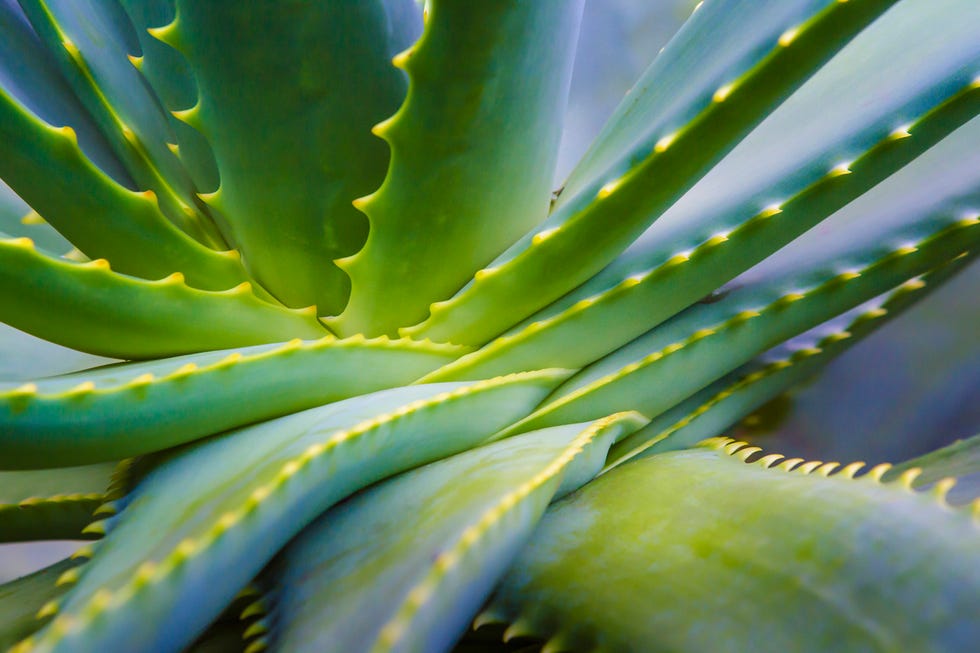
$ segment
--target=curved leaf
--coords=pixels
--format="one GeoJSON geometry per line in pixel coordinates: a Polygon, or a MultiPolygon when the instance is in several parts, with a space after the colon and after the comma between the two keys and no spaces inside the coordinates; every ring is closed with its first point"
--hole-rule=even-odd
{"type": "Polygon", "coordinates": [[[404,474],[371,489],[332,510],[305,530],[264,574],[266,584],[272,587],[275,626],[266,636],[275,651],[444,651],[461,633],[512,558],[524,544],[550,500],[583,485],[598,472],[610,443],[644,423],[637,415],[622,414],[590,424],[557,427],[488,445],[404,474]]]}
{"type": "Polygon", "coordinates": [[[605,267],[780,103],[854,36],[889,7],[896,0],[864,0],[860,2],[831,2],[799,26],[792,40],[772,43],[769,52],[749,71],[714,94],[710,105],[672,133],[655,133],[621,171],[617,170],[613,177],[589,186],[553,213],[534,233],[528,233],[487,267],[476,273],[473,280],[452,298],[435,306],[426,322],[403,330],[402,334],[466,344],[481,344],[564,294],[605,267]],[[523,291],[533,285],[534,293],[523,291]]]}
{"type": "Polygon", "coordinates": [[[39,337],[86,352],[117,358],[152,358],[205,350],[281,341],[296,337],[319,338],[325,331],[313,321],[311,311],[286,309],[259,300],[248,281],[224,291],[203,291],[188,286],[179,272],[156,281],[145,281],[111,271],[105,258],[81,264],[51,258],[37,252],[29,238],[3,239],[0,234],[0,320],[39,337]]]}
{"type": "MultiPolygon", "coordinates": [[[[124,511],[109,522],[111,528],[53,622],[22,646],[32,651],[129,650],[177,651],[196,637],[233,597],[294,534],[334,503],[369,484],[396,473],[470,448],[528,411],[568,372],[551,370],[468,384],[413,386],[363,396],[236,431],[178,451],[154,470],[119,504],[124,511]]],[[[93,524],[89,530],[104,530],[107,524],[93,524]]]]}
{"type": "Polygon", "coordinates": [[[354,396],[407,384],[459,354],[457,348],[409,341],[368,340],[358,337],[340,341],[330,337],[310,342],[295,340],[287,343],[202,353],[149,362],[124,364],[31,381],[27,392],[23,383],[0,384],[0,469],[57,466],[126,458],[182,444],[218,432],[354,396]],[[80,394],[79,387],[89,388],[80,394]]]}
{"type": "Polygon", "coordinates": [[[364,249],[339,263],[352,279],[351,300],[340,316],[327,322],[340,333],[395,334],[397,328],[425,320],[430,303],[448,298],[468,281],[472,274],[546,217],[583,0],[540,2],[493,0],[473,3],[436,0],[428,4],[426,30],[417,44],[394,59],[409,74],[409,95],[398,113],[374,129],[392,148],[391,166],[381,188],[356,203],[370,218],[371,229],[364,249]]]}
{"type": "MultiPolygon", "coordinates": [[[[114,464],[104,464],[55,470],[0,472],[0,542],[66,539],[83,539],[82,531],[92,520],[92,513],[104,501],[104,494],[109,485],[114,464]]],[[[6,451],[3,450],[0,467],[6,462],[6,451]]]]}
{"type": "Polygon", "coordinates": [[[506,620],[510,637],[525,634],[551,639],[548,650],[659,651],[745,651],[752,650],[837,651],[897,650],[934,651],[968,650],[980,635],[975,615],[980,595],[980,526],[968,510],[953,511],[934,496],[912,492],[904,483],[880,484],[882,466],[853,481],[860,462],[826,478],[838,464],[805,463],[797,459],[766,469],[782,456],[770,455],[748,465],[740,461],[759,449],[717,438],[699,449],[661,454],[633,462],[603,476],[548,510],[528,549],[512,567],[482,621],[506,620]]]}
{"type": "Polygon", "coordinates": [[[367,221],[350,203],[371,190],[382,180],[388,159],[387,147],[370,133],[371,126],[394,112],[405,94],[405,77],[390,65],[390,56],[413,34],[419,23],[418,15],[396,9],[411,4],[411,0],[392,3],[392,15],[380,0],[362,2],[290,3],[178,0],[176,21],[153,32],[186,56],[199,89],[198,103],[178,116],[203,133],[213,150],[220,178],[219,189],[203,199],[231,228],[247,264],[257,279],[288,306],[318,305],[321,314],[339,313],[348,297],[349,279],[330,262],[361,247],[367,232],[367,221]],[[408,19],[393,25],[391,18],[408,19]]]}
{"type": "Polygon", "coordinates": [[[41,627],[49,617],[38,617],[38,612],[47,605],[54,605],[53,601],[68,589],[64,586],[57,586],[55,581],[67,571],[77,566],[81,561],[67,559],[34,573],[0,585],[0,649],[6,650],[41,627]]]}

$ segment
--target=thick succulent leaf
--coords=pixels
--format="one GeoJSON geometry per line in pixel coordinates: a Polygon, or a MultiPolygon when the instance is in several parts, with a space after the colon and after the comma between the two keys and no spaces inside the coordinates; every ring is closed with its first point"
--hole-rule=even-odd
{"type": "Polygon", "coordinates": [[[3,154],[0,158],[0,177],[36,211],[88,257],[109,259],[116,268],[129,274],[154,279],[181,271],[194,286],[209,290],[226,288],[247,278],[236,253],[212,250],[196,242],[171,224],[159,209],[156,195],[151,191],[140,193],[130,191],[107,176],[86,158],[79,147],[75,133],[70,127],[53,128],[24,109],[10,96],[0,89],[0,140],[3,144],[3,154]]]}
{"type": "Polygon", "coordinates": [[[827,478],[837,464],[786,462],[767,470],[781,456],[773,454],[748,464],[741,461],[759,449],[717,438],[699,449],[666,453],[632,462],[606,474],[549,510],[522,556],[508,572],[483,621],[503,620],[511,624],[508,635],[530,634],[551,639],[548,650],[657,651],[747,651],[752,650],[835,651],[901,650],[930,651],[966,651],[980,636],[980,624],[974,619],[980,604],[980,526],[969,510],[952,510],[934,495],[915,493],[905,483],[880,484],[881,467],[854,481],[859,462],[827,478]]]}
{"type": "Polygon", "coordinates": [[[448,298],[468,281],[474,270],[483,267],[547,215],[583,0],[544,2],[493,0],[475,3],[435,0],[428,4],[426,29],[419,42],[394,60],[410,77],[409,95],[399,112],[374,130],[391,145],[392,160],[382,188],[356,203],[370,218],[370,233],[363,250],[338,264],[352,277],[351,299],[343,314],[328,323],[341,333],[390,333],[426,318],[430,303],[448,298]]]}
{"type": "Polygon", "coordinates": [[[361,336],[342,341],[329,337],[316,341],[293,340],[287,343],[202,353],[149,362],[122,364],[23,383],[0,383],[0,469],[69,465],[102,460],[116,460],[176,446],[221,431],[351,397],[409,383],[460,354],[457,347],[409,341],[365,340],[361,336]]]}
{"type": "Polygon", "coordinates": [[[73,246],[34,211],[5,184],[0,179],[0,232],[16,237],[24,237],[31,238],[39,249],[57,256],[66,254],[72,250],[73,246]]]}
{"type": "Polygon", "coordinates": [[[159,199],[162,212],[177,225],[203,243],[221,248],[225,245],[213,222],[194,193],[195,188],[185,169],[167,144],[176,141],[168,117],[156,96],[127,58],[127,54],[138,50],[138,42],[131,22],[119,3],[96,0],[19,0],[34,29],[53,57],[63,77],[84,105],[139,188],[152,190],[159,199]]]}
{"type": "Polygon", "coordinates": [[[592,423],[556,427],[491,444],[409,472],[373,488],[330,511],[303,532],[263,575],[272,588],[275,625],[266,636],[275,651],[446,651],[461,634],[554,497],[574,490],[596,475],[611,443],[645,423],[636,414],[621,414],[592,423]]]}
{"type": "Polygon", "coordinates": [[[924,455],[904,462],[889,469],[884,476],[885,481],[899,477],[911,470],[920,470],[919,474],[910,482],[917,488],[937,483],[948,477],[956,477],[960,480],[950,493],[950,503],[957,503],[975,500],[980,496],[980,434],[975,436],[957,441],[947,446],[924,455]]]}
{"type": "Polygon", "coordinates": [[[403,333],[466,344],[480,344],[579,285],[607,265],[779,104],[863,28],[893,4],[895,0],[868,0],[860,2],[823,2],[824,7],[799,26],[791,39],[777,40],[753,68],[715,93],[709,105],[671,133],[654,132],[637,151],[640,155],[610,177],[590,185],[554,212],[537,230],[522,237],[451,299],[435,306],[429,319],[403,333]],[[523,292],[529,286],[536,288],[534,293],[523,292]]]}
{"type": "Polygon", "coordinates": [[[56,581],[64,573],[77,566],[81,562],[70,559],[66,559],[29,575],[0,585],[0,649],[6,650],[41,627],[48,618],[44,616],[38,617],[38,612],[68,589],[64,586],[57,586],[56,581]]]}
{"type": "Polygon", "coordinates": [[[130,188],[136,187],[85,108],[63,78],[51,54],[42,44],[16,0],[0,1],[0,56],[0,86],[48,123],[55,125],[70,125],[78,134],[80,144],[86,155],[104,171],[130,188]]]}
{"type": "MultiPolygon", "coordinates": [[[[52,470],[0,472],[0,542],[8,542],[50,539],[80,539],[82,530],[92,521],[92,512],[102,503],[114,467],[112,463],[52,470]]],[[[3,447],[0,468],[5,467],[6,451],[3,447]]]]}
{"type": "Polygon", "coordinates": [[[146,476],[123,502],[124,508],[66,600],[58,617],[22,648],[33,651],[130,650],[176,651],[195,638],[280,547],[330,505],[369,484],[396,473],[470,448],[497,430],[531,410],[568,372],[551,370],[499,378],[474,384],[443,384],[411,386],[351,399],[233,432],[178,451],[146,476]]]}
{"type": "Polygon", "coordinates": [[[814,374],[842,353],[915,304],[969,264],[971,257],[962,258],[903,284],[893,291],[847,312],[776,347],[709,385],[652,420],[648,426],[615,445],[610,453],[609,464],[614,465],[634,456],[642,456],[689,447],[704,439],[722,434],[725,429],[814,374]]]}
{"type": "Polygon", "coordinates": [[[153,358],[207,350],[283,341],[294,337],[315,338],[323,336],[324,330],[315,322],[311,311],[274,306],[256,297],[248,281],[226,291],[203,291],[188,286],[179,272],[156,281],[145,281],[113,272],[104,258],[82,264],[51,258],[38,252],[28,238],[4,239],[0,235],[0,320],[39,337],[82,351],[117,358],[153,358]]]}
{"type": "Polygon", "coordinates": [[[321,315],[340,312],[349,294],[349,280],[330,260],[351,254],[363,245],[368,223],[350,202],[375,188],[383,178],[389,155],[385,144],[370,133],[370,127],[396,110],[405,93],[405,77],[391,66],[389,57],[413,35],[420,21],[418,14],[404,10],[411,0],[387,4],[378,0],[364,2],[292,3],[286,8],[280,2],[243,3],[233,0],[203,2],[178,0],[176,21],[153,32],[186,56],[199,88],[198,103],[179,116],[204,134],[213,149],[220,177],[220,188],[204,199],[231,227],[251,272],[275,295],[289,306],[319,305],[321,315]]]}
{"type": "MultiPolygon", "coordinates": [[[[203,135],[178,117],[180,111],[193,106],[197,101],[197,86],[187,60],[178,51],[152,35],[151,30],[165,26],[174,20],[176,9],[174,0],[119,0],[133,24],[140,49],[140,55],[129,59],[152,88],[165,108],[178,113],[167,114],[176,140],[168,144],[183,164],[195,185],[202,192],[212,192],[218,188],[219,182],[217,167],[212,150],[203,135]]],[[[233,234],[229,233],[225,223],[225,239],[233,244],[233,234]]]]}
{"type": "Polygon", "coordinates": [[[94,356],[66,348],[35,337],[0,322],[0,382],[23,381],[41,377],[67,373],[114,362],[112,359],[94,356]]]}
{"type": "Polygon", "coordinates": [[[587,368],[559,389],[554,401],[527,420],[522,429],[586,420],[630,407],[653,417],[764,351],[874,297],[975,247],[980,239],[979,196],[976,183],[980,170],[980,151],[975,147],[980,135],[980,119],[976,119],[922,156],[914,167],[905,168],[803,237],[738,277],[709,302],[696,305],[587,368]],[[919,179],[932,193],[924,196],[909,179],[919,179]]]}
{"type": "MultiPolygon", "coordinates": [[[[440,380],[473,378],[544,366],[580,367],[619,347],[694,302],[814,226],[904,166],[980,112],[980,44],[970,26],[980,20],[980,5],[968,0],[950,0],[940,12],[932,0],[904,1],[870,27],[810,80],[614,262],[594,278],[528,319],[482,349],[446,371],[440,380]],[[866,97],[876,98],[872,109],[867,106],[866,97]],[[862,94],[853,93],[860,83],[862,94]]],[[[934,194],[929,184],[906,177],[920,194],[934,194]]]]}

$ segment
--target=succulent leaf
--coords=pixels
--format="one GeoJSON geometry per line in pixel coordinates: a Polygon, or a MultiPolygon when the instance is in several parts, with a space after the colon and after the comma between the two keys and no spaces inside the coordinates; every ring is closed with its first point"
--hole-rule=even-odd
{"type": "Polygon", "coordinates": [[[640,416],[625,414],[592,423],[557,427],[498,442],[409,472],[377,486],[330,511],[303,532],[264,574],[274,597],[275,626],[271,634],[272,650],[301,652],[322,650],[371,651],[444,650],[460,635],[504,569],[528,537],[550,500],[580,487],[598,472],[610,443],[644,423],[640,416]]]}
{"type": "Polygon", "coordinates": [[[152,282],[113,272],[104,258],[80,264],[55,259],[38,252],[28,238],[8,239],[0,236],[0,321],[51,341],[86,352],[117,358],[156,358],[192,352],[282,341],[296,337],[316,339],[325,335],[308,310],[294,311],[267,303],[256,296],[248,281],[223,291],[204,291],[188,286],[180,272],[152,282]],[[59,314],[57,322],[50,319],[51,310],[59,314]]]}
{"type": "Polygon", "coordinates": [[[210,290],[229,287],[247,278],[237,256],[211,250],[180,231],[161,212],[154,192],[134,192],[118,184],[87,159],[79,147],[75,132],[69,127],[52,127],[31,114],[0,88],[0,137],[4,144],[4,156],[0,158],[0,177],[40,215],[90,258],[107,258],[120,271],[146,278],[160,278],[174,272],[181,272],[197,287],[210,290]]]}
{"type": "MultiPolygon", "coordinates": [[[[974,81],[980,68],[980,47],[962,15],[973,15],[980,21],[980,5],[964,1],[947,13],[937,11],[933,2],[902,2],[869,27],[865,36],[849,44],[739,145],[691,191],[669,209],[615,261],[595,277],[440,374],[439,380],[473,378],[544,365],[579,368],[633,339],[806,232],[947,137],[980,111],[980,87],[974,81]],[[873,111],[854,90],[857,84],[876,100],[873,111]],[[846,161],[848,174],[839,174],[846,161]]],[[[903,179],[927,196],[935,193],[929,182],[908,174],[903,179]]]]}
{"type": "Polygon", "coordinates": [[[66,559],[29,575],[0,585],[0,648],[6,650],[38,629],[57,611],[57,598],[67,590],[66,586],[56,586],[56,580],[66,572],[82,563],[78,560],[66,559]],[[45,616],[37,616],[42,611],[45,616]]]}
{"type": "MultiPolygon", "coordinates": [[[[203,2],[178,0],[175,22],[154,32],[186,57],[198,87],[198,102],[180,117],[203,133],[214,152],[220,178],[219,189],[205,197],[208,206],[232,229],[247,265],[257,279],[284,303],[295,308],[316,304],[323,315],[341,311],[349,293],[349,279],[330,262],[361,248],[367,233],[367,221],[350,203],[375,188],[383,177],[388,158],[386,145],[370,133],[371,126],[393,113],[406,93],[403,75],[388,64],[391,56],[413,36],[413,20],[390,24],[389,7],[379,0],[356,3],[265,2],[244,4],[233,0],[203,2]]],[[[392,12],[412,0],[390,3],[392,12]]]]}
{"type": "MultiPolygon", "coordinates": [[[[88,466],[36,471],[0,471],[0,542],[9,542],[48,539],[82,539],[82,531],[92,520],[92,513],[102,502],[114,465],[109,463],[88,466]]],[[[0,462],[0,466],[6,466],[6,448],[0,462]]]]}
{"type": "Polygon", "coordinates": [[[128,188],[135,188],[135,184],[87,111],[61,75],[51,53],[41,42],[21,8],[16,2],[9,0],[0,4],[0,31],[4,38],[0,40],[0,86],[16,98],[33,113],[49,124],[60,126],[70,126],[78,135],[79,142],[86,155],[103,170],[128,188]]]}
{"type": "Polygon", "coordinates": [[[152,190],[159,199],[162,212],[177,225],[203,243],[220,248],[225,245],[212,220],[195,196],[193,183],[183,166],[167,145],[175,139],[166,114],[152,90],[145,83],[125,55],[139,48],[133,26],[118,2],[100,2],[96,0],[21,0],[21,5],[39,37],[51,53],[63,77],[86,108],[141,190],[152,190]]]}
{"type": "Polygon", "coordinates": [[[523,555],[509,571],[483,619],[525,624],[526,631],[541,638],[575,643],[575,649],[608,651],[745,650],[844,651],[887,650],[947,651],[968,649],[980,634],[977,623],[963,606],[975,606],[980,592],[979,525],[967,510],[953,511],[935,496],[913,492],[901,482],[880,484],[878,470],[854,480],[855,465],[827,477],[835,466],[797,463],[768,468],[781,456],[766,456],[748,464],[741,461],[758,449],[716,438],[698,449],[660,454],[621,466],[550,508],[523,555]],[[936,594],[924,587],[943,587],[936,594]]]}
{"type": "Polygon", "coordinates": [[[552,2],[526,2],[507,0],[473,3],[435,0],[429,4],[424,36],[394,61],[409,74],[410,91],[400,111],[374,129],[393,149],[387,178],[377,191],[357,202],[370,219],[371,231],[363,249],[340,263],[353,280],[350,302],[340,317],[327,322],[340,333],[394,334],[398,328],[424,320],[432,303],[448,298],[511,243],[546,218],[583,0],[552,2]]]}
{"type": "Polygon", "coordinates": [[[411,386],[355,398],[233,432],[178,451],[146,475],[124,501],[124,510],[109,522],[109,533],[65,600],[59,617],[21,647],[33,651],[128,650],[178,651],[200,633],[245,584],[296,533],[330,505],[373,482],[399,472],[471,448],[498,429],[531,410],[568,372],[552,370],[510,376],[472,384],[442,384],[411,386]],[[138,630],[130,629],[126,614],[145,625],[138,630]]]}
{"type": "Polygon", "coordinates": [[[357,337],[345,340],[327,337],[314,341],[294,341],[232,350],[219,350],[147,362],[129,363],[29,381],[30,394],[25,391],[25,382],[0,383],[0,468],[70,465],[91,461],[120,459],[161,450],[232,428],[387,388],[406,385],[458,355],[459,348],[429,343],[357,337]],[[84,419],[77,414],[78,402],[85,402],[84,419]],[[89,387],[83,398],[79,396],[78,387],[89,387]]]}
{"type": "Polygon", "coordinates": [[[627,162],[627,167],[590,185],[550,215],[540,227],[525,235],[492,263],[420,325],[401,331],[405,336],[434,338],[464,344],[481,344],[582,283],[606,266],[774,109],[859,32],[893,4],[895,0],[865,0],[861,2],[829,2],[802,26],[790,44],[772,43],[766,56],[722,94],[716,93],[709,105],[672,133],[655,133],[627,162]],[[532,285],[534,294],[522,291],[532,285]]]}
{"type": "Polygon", "coordinates": [[[609,467],[633,457],[687,448],[724,430],[795,385],[808,378],[847,349],[858,343],[936,289],[948,278],[968,265],[975,256],[962,258],[905,283],[888,293],[847,312],[764,353],[738,369],[716,381],[654,418],[649,425],[616,444],[610,452],[609,467]]]}

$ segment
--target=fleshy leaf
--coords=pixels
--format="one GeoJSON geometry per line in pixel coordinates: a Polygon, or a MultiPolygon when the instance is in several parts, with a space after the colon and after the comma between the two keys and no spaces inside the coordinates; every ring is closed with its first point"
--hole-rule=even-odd
{"type": "Polygon", "coordinates": [[[103,460],[116,460],[175,446],[225,430],[370,392],[408,384],[459,354],[459,348],[408,341],[364,340],[362,336],[341,341],[328,337],[314,342],[295,341],[236,350],[213,351],[150,362],[123,364],[28,382],[0,383],[0,468],[51,467],[103,460]]]}
{"type": "Polygon", "coordinates": [[[921,470],[910,483],[916,488],[930,485],[939,482],[948,477],[956,477],[962,480],[951,490],[950,501],[955,503],[972,501],[980,498],[980,434],[975,436],[957,441],[945,447],[894,466],[882,477],[886,480],[900,477],[910,470],[916,469],[921,470]]]}
{"type": "Polygon", "coordinates": [[[609,465],[619,464],[629,457],[642,456],[689,447],[704,439],[722,434],[725,429],[814,374],[839,355],[911,307],[969,264],[971,257],[962,258],[903,284],[893,291],[831,320],[778,346],[701,390],[653,419],[649,425],[616,445],[610,453],[609,465]]]}
{"type": "MultiPolygon", "coordinates": [[[[703,297],[825,219],[928,150],[980,111],[980,45],[968,25],[980,20],[980,6],[970,0],[943,0],[949,6],[938,12],[934,0],[915,0],[901,3],[847,46],[657,221],[613,263],[589,281],[515,327],[479,351],[443,371],[438,380],[475,378],[542,366],[581,367],[619,347],[703,297]],[[863,99],[869,96],[877,98],[872,109],[863,99]],[[856,84],[862,85],[862,94],[854,94],[856,84]]],[[[903,178],[907,193],[936,194],[931,181],[907,174],[903,178]]],[[[953,176],[969,174],[950,167],[953,176]]]]}
{"type": "Polygon", "coordinates": [[[197,287],[209,290],[229,287],[248,278],[238,256],[232,253],[214,251],[193,240],[168,221],[158,207],[156,194],[150,192],[138,193],[121,186],[87,160],[79,147],[75,133],[70,127],[52,127],[31,114],[0,88],[0,140],[3,144],[3,155],[0,159],[0,177],[37,212],[89,258],[108,258],[119,271],[147,278],[159,278],[178,271],[197,287]]]}
{"type": "Polygon", "coordinates": [[[175,224],[202,243],[221,249],[227,247],[213,221],[195,194],[194,185],[183,165],[167,145],[175,141],[168,117],[158,99],[127,58],[127,54],[138,50],[138,42],[131,22],[119,3],[96,0],[19,0],[38,36],[47,47],[67,83],[89,112],[114,151],[141,190],[151,190],[159,200],[162,213],[175,224]]]}
{"type": "Polygon", "coordinates": [[[317,338],[325,334],[310,311],[286,309],[260,300],[247,282],[224,291],[203,291],[188,286],[179,272],[155,281],[138,279],[113,272],[104,258],[80,264],[51,258],[38,252],[28,238],[4,239],[0,236],[0,321],[40,337],[81,351],[116,358],[154,358],[206,350],[283,341],[294,337],[317,338]]]}
{"type": "Polygon", "coordinates": [[[0,649],[5,650],[37,630],[49,619],[51,610],[56,609],[58,596],[64,593],[68,587],[56,585],[56,581],[66,572],[80,564],[78,560],[66,559],[34,573],[0,585],[0,649]],[[44,609],[47,616],[37,616],[44,609]]]}
{"type": "Polygon", "coordinates": [[[610,444],[644,423],[638,415],[622,414],[593,423],[557,427],[498,442],[410,472],[375,487],[330,511],[303,532],[263,575],[272,592],[276,624],[268,635],[274,651],[443,651],[461,634],[496,581],[527,539],[550,500],[580,487],[598,472],[610,444]]]}
{"type": "MultiPolygon", "coordinates": [[[[92,521],[92,513],[102,502],[112,474],[113,463],[53,470],[0,472],[0,542],[11,542],[50,539],[82,539],[82,530],[92,521]]],[[[6,461],[6,450],[2,449],[0,469],[6,461]]]]}
{"type": "Polygon", "coordinates": [[[226,434],[176,452],[149,473],[123,501],[123,511],[104,526],[108,532],[54,621],[21,647],[30,651],[129,650],[178,651],[200,633],[234,596],[290,538],[332,504],[377,480],[470,448],[498,429],[525,414],[568,372],[549,370],[466,384],[416,385],[355,398],[226,434]],[[134,618],[142,625],[138,630],[129,627],[134,618]]]}
{"type": "Polygon", "coordinates": [[[437,305],[426,322],[403,330],[402,334],[466,344],[481,344],[571,290],[606,266],[779,104],[895,0],[865,0],[861,2],[824,2],[824,7],[799,26],[791,42],[775,42],[753,68],[715,93],[709,105],[674,132],[652,134],[637,151],[639,157],[627,161],[628,168],[585,188],[556,211],[537,229],[525,235],[483,270],[478,271],[471,282],[450,299],[437,305]],[[534,293],[523,292],[529,285],[534,287],[534,293]]]}
{"type": "Polygon", "coordinates": [[[399,112],[374,130],[392,146],[392,160],[382,188],[356,203],[370,218],[370,232],[364,249],[339,263],[352,279],[351,300],[341,316],[327,322],[340,333],[394,334],[398,328],[426,319],[430,303],[448,298],[468,281],[472,274],[546,217],[583,1],[525,2],[514,0],[463,2],[436,0],[428,4],[426,28],[420,42],[394,59],[410,78],[409,95],[399,112]]]}
{"type": "Polygon", "coordinates": [[[897,650],[934,651],[968,650],[980,635],[975,615],[980,588],[980,526],[968,510],[952,510],[934,495],[913,492],[903,483],[880,484],[881,466],[854,481],[859,462],[827,477],[838,465],[794,460],[766,469],[782,456],[770,455],[748,464],[741,462],[759,449],[717,438],[699,449],[667,453],[631,462],[603,476],[549,509],[528,547],[508,573],[482,621],[505,621],[511,634],[523,633],[550,639],[548,650],[659,651],[747,651],[752,650],[837,651],[897,650]]]}
{"type": "Polygon", "coordinates": [[[152,32],[187,58],[199,90],[198,104],[179,113],[180,118],[203,133],[214,152],[220,178],[220,188],[203,199],[231,228],[250,271],[279,299],[293,308],[316,304],[322,314],[332,314],[342,309],[349,293],[349,279],[330,262],[361,248],[367,233],[367,221],[350,202],[377,187],[383,177],[389,154],[384,143],[370,133],[371,126],[394,112],[403,98],[406,84],[402,73],[391,66],[390,57],[416,31],[421,17],[403,9],[411,0],[390,3],[392,13],[381,0],[361,2],[267,3],[258,6],[233,0],[178,0],[175,21],[152,32]]]}

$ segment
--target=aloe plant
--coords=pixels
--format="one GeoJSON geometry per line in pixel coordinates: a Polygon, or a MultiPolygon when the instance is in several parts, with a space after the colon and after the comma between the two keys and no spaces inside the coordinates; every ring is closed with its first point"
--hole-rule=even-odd
{"type": "Polygon", "coordinates": [[[423,13],[412,0],[247,3],[228,0],[22,0],[0,3],[0,321],[68,349],[36,348],[88,363],[87,370],[0,382],[0,542],[88,538],[71,558],[0,587],[0,644],[14,651],[826,651],[965,651],[980,638],[980,503],[953,506],[945,499],[955,476],[980,472],[976,437],[895,468],[790,459],[724,436],[731,426],[818,369],[971,264],[980,238],[980,6],[973,0],[707,0],[648,67],[558,191],[551,188],[583,1],[429,0],[423,13]]]}

